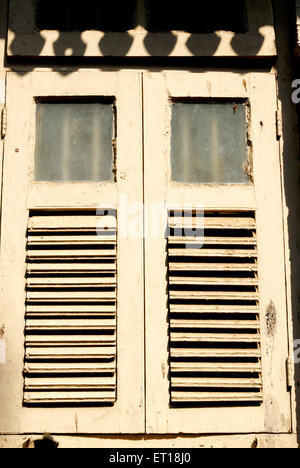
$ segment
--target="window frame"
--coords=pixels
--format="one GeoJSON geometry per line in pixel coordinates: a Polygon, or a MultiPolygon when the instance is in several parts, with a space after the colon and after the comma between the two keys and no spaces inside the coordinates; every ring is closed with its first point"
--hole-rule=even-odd
{"type": "Polygon", "coordinates": [[[286,382],[286,360],[289,352],[288,339],[285,279],[283,222],[282,218],[279,149],[276,137],[276,75],[251,73],[242,75],[230,72],[191,73],[175,71],[157,75],[149,73],[145,78],[144,85],[145,131],[145,194],[146,206],[152,203],[164,203],[166,210],[186,205],[197,206],[200,202],[205,209],[228,210],[255,210],[257,222],[260,313],[264,403],[260,407],[200,408],[171,408],[169,402],[168,351],[168,307],[166,253],[166,239],[145,239],[145,262],[146,288],[145,292],[146,314],[146,404],[148,433],[210,433],[289,432],[291,428],[291,416],[290,397],[286,382]],[[169,175],[170,135],[170,100],[174,98],[237,98],[249,99],[251,108],[250,137],[253,148],[253,183],[246,186],[240,184],[212,186],[204,184],[188,184],[171,182],[169,175]],[[277,325],[270,329],[268,315],[270,300],[275,304],[277,325]],[[275,279],[272,271],[276,271],[275,279]],[[156,167],[161,168],[155,172],[156,167]]]}
{"type": "Polygon", "coordinates": [[[99,206],[119,209],[119,194],[126,195],[128,203],[135,203],[138,197],[142,202],[141,121],[141,85],[139,73],[130,71],[114,72],[85,71],[66,76],[57,72],[42,71],[23,74],[7,72],[7,107],[12,124],[8,126],[5,144],[3,190],[1,257],[1,322],[5,327],[4,340],[6,347],[7,363],[1,367],[0,389],[1,401],[0,433],[42,433],[46,431],[54,433],[135,433],[144,431],[144,380],[143,315],[139,306],[143,303],[143,276],[142,239],[127,240],[124,236],[117,236],[118,291],[117,299],[117,401],[113,406],[95,407],[23,407],[24,361],[26,238],[29,210],[50,209],[94,209],[99,206]],[[53,96],[115,96],[118,107],[118,134],[117,151],[118,155],[116,183],[65,183],[37,182],[33,181],[32,164],[34,156],[35,124],[35,98],[53,96]],[[122,281],[129,264],[131,281],[122,281]],[[130,310],[125,306],[131,301],[130,310]]]}

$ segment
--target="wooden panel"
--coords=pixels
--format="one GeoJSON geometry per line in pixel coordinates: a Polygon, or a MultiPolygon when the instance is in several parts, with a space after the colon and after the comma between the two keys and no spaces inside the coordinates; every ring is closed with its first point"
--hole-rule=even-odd
{"type": "Polygon", "coordinates": [[[105,218],[109,218],[108,226],[116,225],[116,217],[96,216],[96,212],[79,212],[75,215],[70,212],[47,211],[38,213],[30,212],[27,234],[27,295],[26,326],[25,330],[24,403],[28,405],[43,404],[54,405],[68,403],[76,404],[91,403],[112,404],[116,399],[116,302],[117,298],[116,265],[116,230],[103,231],[97,236],[97,226],[105,225],[105,218]],[[97,261],[106,262],[108,257],[112,263],[107,265],[100,263],[100,272],[97,266],[97,261]]]}
{"type": "Polygon", "coordinates": [[[237,405],[241,402],[245,404],[262,403],[262,376],[260,348],[259,298],[257,269],[256,226],[254,212],[243,213],[223,211],[213,213],[206,211],[200,219],[193,214],[182,211],[181,217],[174,211],[170,210],[169,215],[168,259],[169,265],[168,283],[169,287],[170,397],[172,405],[189,404],[206,404],[225,405],[229,403],[237,405]],[[189,227],[197,225],[205,225],[203,245],[193,239],[194,246],[190,245],[191,239],[188,235],[177,236],[176,227],[184,225],[189,227]],[[213,239],[209,238],[210,228],[216,229],[221,233],[219,237],[215,234],[213,239]],[[232,229],[237,230],[237,236],[232,237],[232,229]],[[175,256],[178,262],[173,264],[175,256]]]}

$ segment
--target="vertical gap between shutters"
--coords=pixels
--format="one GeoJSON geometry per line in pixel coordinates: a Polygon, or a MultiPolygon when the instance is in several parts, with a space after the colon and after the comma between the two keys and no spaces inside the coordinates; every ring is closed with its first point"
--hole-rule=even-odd
{"type": "Polygon", "coordinates": [[[256,222],[254,211],[205,211],[204,220],[197,218],[193,211],[181,210],[169,210],[168,261],[169,327],[169,366],[170,406],[258,406],[263,402],[259,309],[259,286],[257,256],[256,222]],[[203,224],[204,234],[202,240],[192,236],[197,223],[203,224]]]}
{"type": "Polygon", "coordinates": [[[26,288],[26,315],[24,381],[24,405],[112,405],[117,400],[117,349],[116,345],[117,321],[117,255],[116,212],[104,211],[101,216],[94,211],[45,211],[30,211],[27,233],[26,288]]]}

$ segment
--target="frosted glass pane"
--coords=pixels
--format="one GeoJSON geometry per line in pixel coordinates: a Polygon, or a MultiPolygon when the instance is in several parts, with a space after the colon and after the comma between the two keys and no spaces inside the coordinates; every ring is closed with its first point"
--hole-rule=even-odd
{"type": "Polygon", "coordinates": [[[248,183],[248,178],[243,169],[243,164],[247,159],[246,124],[246,105],[242,103],[236,103],[173,103],[172,110],[171,155],[172,181],[188,183],[248,183]]]}
{"type": "Polygon", "coordinates": [[[113,177],[113,151],[112,147],[113,129],[113,107],[111,103],[37,103],[36,130],[35,173],[35,180],[40,181],[111,181],[113,177]]]}

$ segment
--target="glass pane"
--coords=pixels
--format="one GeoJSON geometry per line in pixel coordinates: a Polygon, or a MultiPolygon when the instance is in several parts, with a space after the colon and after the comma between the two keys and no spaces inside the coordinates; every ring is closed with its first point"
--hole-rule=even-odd
{"type": "Polygon", "coordinates": [[[246,124],[246,105],[242,103],[236,104],[232,102],[222,103],[202,103],[173,103],[172,110],[171,155],[172,180],[187,183],[248,183],[248,178],[243,170],[243,164],[247,159],[246,124]]]}
{"type": "Polygon", "coordinates": [[[35,170],[35,180],[40,181],[112,181],[113,175],[113,149],[112,145],[113,131],[113,103],[37,103],[36,133],[35,170]]]}

